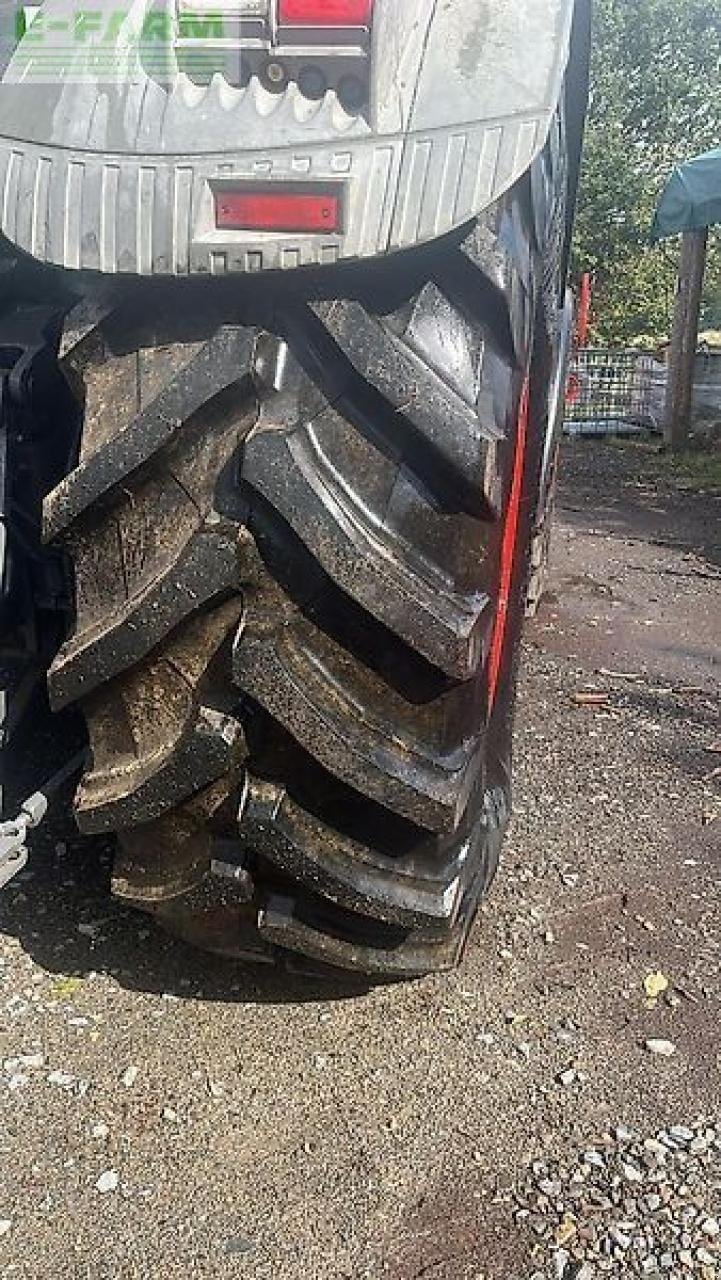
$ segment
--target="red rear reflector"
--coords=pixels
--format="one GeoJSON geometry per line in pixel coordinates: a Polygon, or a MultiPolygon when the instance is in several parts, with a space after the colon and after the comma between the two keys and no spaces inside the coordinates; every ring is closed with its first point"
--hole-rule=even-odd
{"type": "Polygon", "coordinates": [[[374,0],[278,0],[278,20],[280,24],[324,26],[370,26],[374,0]]]}
{"type": "Polygon", "coordinates": [[[216,225],[220,229],[289,232],[338,232],[341,228],[341,208],[339,195],[332,194],[238,190],[215,193],[216,225]]]}

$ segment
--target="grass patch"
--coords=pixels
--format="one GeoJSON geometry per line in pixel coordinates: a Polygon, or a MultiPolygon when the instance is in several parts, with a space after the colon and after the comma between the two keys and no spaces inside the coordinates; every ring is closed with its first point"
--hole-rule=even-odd
{"type": "Polygon", "coordinates": [[[688,451],[678,455],[660,454],[659,458],[663,471],[674,479],[682,486],[706,491],[713,490],[721,490],[721,453],[718,449],[705,451],[699,450],[688,451]]]}
{"type": "Polygon", "coordinates": [[[608,436],[595,438],[598,442],[613,450],[625,453],[640,469],[639,474],[665,483],[686,491],[721,493],[721,451],[718,447],[702,448],[698,447],[676,454],[666,452],[658,435],[649,433],[627,437],[619,436],[608,436]]]}

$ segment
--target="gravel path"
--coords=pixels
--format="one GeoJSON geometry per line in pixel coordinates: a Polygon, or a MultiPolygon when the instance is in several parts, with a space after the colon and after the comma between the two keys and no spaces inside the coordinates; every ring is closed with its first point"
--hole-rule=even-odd
{"type": "Polygon", "coordinates": [[[721,1055],[719,1023],[721,833],[718,635],[721,631],[717,502],[658,481],[654,459],[638,451],[582,442],[567,449],[551,597],[528,636],[519,730],[516,815],[501,874],[458,975],[355,993],[211,960],[170,942],[106,896],[108,851],[58,834],[37,848],[28,873],[0,898],[0,1276],[16,1279],[245,1277],[264,1280],[591,1280],[595,1276],[721,1279],[721,1055]]]}

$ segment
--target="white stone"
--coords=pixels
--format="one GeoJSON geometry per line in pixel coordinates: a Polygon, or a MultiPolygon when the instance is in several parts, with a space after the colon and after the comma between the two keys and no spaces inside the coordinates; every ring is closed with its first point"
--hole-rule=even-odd
{"type": "Polygon", "coordinates": [[[656,1056],[664,1057],[668,1058],[674,1056],[676,1052],[676,1046],[668,1040],[651,1038],[645,1042],[645,1046],[649,1052],[656,1056]]]}
{"type": "Polygon", "coordinates": [[[114,1170],[105,1170],[99,1177],[96,1182],[96,1188],[102,1195],[116,1190],[119,1184],[119,1174],[114,1170]]]}

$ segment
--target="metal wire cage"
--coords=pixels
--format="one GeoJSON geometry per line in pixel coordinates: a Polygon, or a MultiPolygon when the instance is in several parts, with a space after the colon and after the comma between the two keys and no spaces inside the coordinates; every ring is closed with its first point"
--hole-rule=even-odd
{"type": "Polygon", "coordinates": [[[660,430],[666,372],[665,367],[649,355],[634,350],[595,348],[586,348],[576,352],[572,360],[567,389],[565,422],[567,434],[600,434],[660,430]]]}

